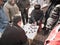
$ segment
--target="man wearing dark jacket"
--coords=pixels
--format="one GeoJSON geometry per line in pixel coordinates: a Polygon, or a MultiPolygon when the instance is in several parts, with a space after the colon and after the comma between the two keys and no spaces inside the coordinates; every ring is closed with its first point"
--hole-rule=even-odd
{"type": "Polygon", "coordinates": [[[28,22],[28,10],[30,6],[30,4],[29,0],[17,0],[17,6],[18,6],[20,11],[21,11],[22,20],[24,25],[28,22]]]}
{"type": "Polygon", "coordinates": [[[37,3],[34,7],[34,9],[31,14],[31,19],[30,17],[29,23],[35,23],[35,21],[38,25],[40,22],[41,21],[42,21],[44,14],[43,16],[43,12],[40,8],[40,5],[38,4],[37,3]]]}
{"type": "Polygon", "coordinates": [[[13,23],[12,25],[8,25],[6,29],[2,35],[1,39],[0,42],[1,40],[0,44],[3,45],[25,45],[25,44],[27,41],[27,36],[25,34],[24,30],[20,27],[21,23],[21,17],[20,16],[16,16],[15,18],[14,16],[13,23]]]}

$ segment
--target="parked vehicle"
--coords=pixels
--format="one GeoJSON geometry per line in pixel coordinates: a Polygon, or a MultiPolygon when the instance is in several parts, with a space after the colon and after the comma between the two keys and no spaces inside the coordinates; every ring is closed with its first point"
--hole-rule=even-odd
{"type": "Polygon", "coordinates": [[[60,45],[60,24],[55,27],[54,28],[50,33],[48,37],[45,41],[44,45],[58,45],[56,44],[60,45]]]}

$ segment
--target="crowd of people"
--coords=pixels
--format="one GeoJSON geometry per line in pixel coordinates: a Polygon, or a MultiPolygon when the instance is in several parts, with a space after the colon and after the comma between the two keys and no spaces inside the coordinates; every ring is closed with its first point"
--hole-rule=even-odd
{"type": "Polygon", "coordinates": [[[44,35],[48,34],[49,32],[49,30],[51,30],[58,24],[60,24],[60,0],[50,0],[49,4],[48,2],[49,5],[47,10],[46,11],[45,13],[43,9],[42,11],[43,7],[41,10],[41,5],[39,4],[34,4],[34,8],[31,13],[30,16],[31,16],[29,19],[28,15],[28,11],[30,7],[30,3],[29,0],[5,0],[7,1],[3,0],[0,0],[0,34],[1,32],[0,36],[1,34],[0,41],[0,45],[28,45],[28,39],[25,33],[25,32],[21,27],[21,20],[23,22],[23,26],[24,25],[28,23],[33,24],[40,26],[41,22],[45,25],[44,26],[42,29],[44,31],[44,35]],[[41,21],[46,20],[43,22],[41,21]],[[46,19],[43,19],[44,18],[46,19]]]}

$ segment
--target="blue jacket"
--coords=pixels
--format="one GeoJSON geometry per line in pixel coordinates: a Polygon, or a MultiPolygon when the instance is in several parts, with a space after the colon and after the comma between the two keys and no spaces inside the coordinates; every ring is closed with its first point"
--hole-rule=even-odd
{"type": "Polygon", "coordinates": [[[8,23],[8,19],[4,12],[2,7],[0,7],[0,32],[3,32],[8,23]]]}

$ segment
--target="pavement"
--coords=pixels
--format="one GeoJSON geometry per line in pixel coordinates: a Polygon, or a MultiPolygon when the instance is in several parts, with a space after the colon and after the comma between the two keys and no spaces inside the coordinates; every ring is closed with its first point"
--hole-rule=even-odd
{"type": "Polygon", "coordinates": [[[44,43],[45,39],[48,37],[48,33],[47,35],[43,35],[43,31],[39,32],[38,32],[36,37],[34,39],[31,45],[44,45],[44,43]]]}

